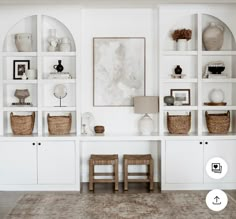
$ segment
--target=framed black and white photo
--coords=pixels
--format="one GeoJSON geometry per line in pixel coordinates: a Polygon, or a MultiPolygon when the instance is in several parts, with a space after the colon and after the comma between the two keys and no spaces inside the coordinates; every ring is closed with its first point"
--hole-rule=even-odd
{"type": "Polygon", "coordinates": [[[22,79],[23,74],[30,68],[30,60],[14,60],[13,63],[13,79],[22,79]]]}
{"type": "Polygon", "coordinates": [[[106,37],[104,38],[93,38],[93,106],[133,106],[133,96],[145,96],[145,52],[146,48],[145,43],[145,37],[106,37]]]}
{"type": "Polygon", "coordinates": [[[170,95],[174,97],[176,103],[177,102],[182,104],[180,105],[189,105],[191,104],[190,93],[190,89],[171,89],[170,91],[170,95]]]}

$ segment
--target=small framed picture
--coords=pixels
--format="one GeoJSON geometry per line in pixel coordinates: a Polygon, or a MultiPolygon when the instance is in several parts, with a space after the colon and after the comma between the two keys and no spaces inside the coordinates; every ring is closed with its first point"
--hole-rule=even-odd
{"type": "Polygon", "coordinates": [[[14,60],[13,63],[13,79],[17,80],[18,78],[18,80],[22,79],[23,73],[25,73],[27,69],[28,70],[30,67],[30,60],[14,60]]]}
{"type": "Polygon", "coordinates": [[[180,105],[189,105],[191,104],[190,95],[190,89],[171,89],[170,91],[170,95],[173,96],[176,102],[181,103],[180,105]]]}

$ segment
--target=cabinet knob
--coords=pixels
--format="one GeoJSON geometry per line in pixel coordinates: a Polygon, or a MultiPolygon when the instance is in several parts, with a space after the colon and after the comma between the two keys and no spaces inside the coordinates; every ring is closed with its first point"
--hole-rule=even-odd
{"type": "Polygon", "coordinates": [[[205,144],[208,144],[208,142],[205,142],[205,144]]]}
{"type": "Polygon", "coordinates": [[[202,144],[202,142],[199,143],[202,144]]]}
{"type": "Polygon", "coordinates": [[[32,144],[33,145],[35,145],[34,141],[32,144]]]}
{"type": "Polygon", "coordinates": [[[41,145],[40,141],[38,144],[39,145],[41,145]]]}

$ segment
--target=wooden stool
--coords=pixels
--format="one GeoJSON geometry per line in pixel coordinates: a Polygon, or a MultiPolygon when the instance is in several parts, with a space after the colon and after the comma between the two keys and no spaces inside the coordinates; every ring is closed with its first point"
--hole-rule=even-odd
{"type": "Polygon", "coordinates": [[[123,166],[124,184],[124,190],[128,190],[128,182],[149,182],[149,189],[152,190],[153,190],[153,160],[151,154],[139,155],[127,155],[127,154],[123,156],[123,166]],[[129,173],[128,170],[128,165],[147,165],[148,167],[148,171],[145,173],[139,173],[141,172],[135,173],[129,173]],[[128,176],[147,176],[147,179],[128,179],[128,176]]]}
{"type": "Polygon", "coordinates": [[[118,191],[118,181],[119,183],[118,176],[118,156],[117,154],[111,155],[96,155],[92,154],[89,160],[89,190],[92,191],[93,191],[94,187],[94,183],[115,183],[115,190],[118,191]],[[113,172],[109,173],[99,172],[100,173],[95,173],[94,170],[95,169],[94,166],[97,165],[112,165],[113,167],[113,172]],[[94,175],[95,176],[115,176],[111,179],[95,179],[94,175]]]}

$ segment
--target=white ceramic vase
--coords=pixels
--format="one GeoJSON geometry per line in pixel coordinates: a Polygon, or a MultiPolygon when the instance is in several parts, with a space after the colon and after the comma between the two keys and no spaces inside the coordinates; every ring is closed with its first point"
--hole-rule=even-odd
{"type": "Polygon", "coordinates": [[[19,53],[20,52],[31,52],[32,50],[32,34],[30,33],[17,33],[19,34],[15,34],[15,41],[16,47],[19,53]]]}
{"type": "Polygon", "coordinates": [[[63,52],[70,52],[71,51],[71,47],[70,43],[61,43],[60,46],[60,51],[63,52]]]}
{"type": "Polygon", "coordinates": [[[35,69],[30,69],[26,70],[26,75],[29,80],[33,80],[37,78],[37,73],[35,69]]]}
{"type": "Polygon", "coordinates": [[[61,39],[61,43],[59,49],[60,51],[65,52],[70,52],[71,50],[70,39],[67,37],[65,37],[61,39]]]}
{"type": "Polygon", "coordinates": [[[49,52],[55,52],[57,50],[58,42],[59,41],[57,37],[56,36],[56,29],[49,29],[49,36],[47,40],[49,44],[48,49],[49,52]]]}
{"type": "Polygon", "coordinates": [[[220,103],[224,101],[224,92],[220,89],[214,89],[210,91],[209,96],[209,100],[214,103],[220,103]]]}
{"type": "Polygon", "coordinates": [[[223,44],[224,38],[224,30],[223,26],[220,25],[213,22],[211,22],[207,28],[203,31],[203,37],[202,35],[203,40],[203,44],[206,50],[213,51],[215,51],[220,50],[223,44]]]}
{"type": "Polygon", "coordinates": [[[178,39],[177,44],[177,51],[184,51],[188,50],[188,41],[185,39],[178,39]]]}

